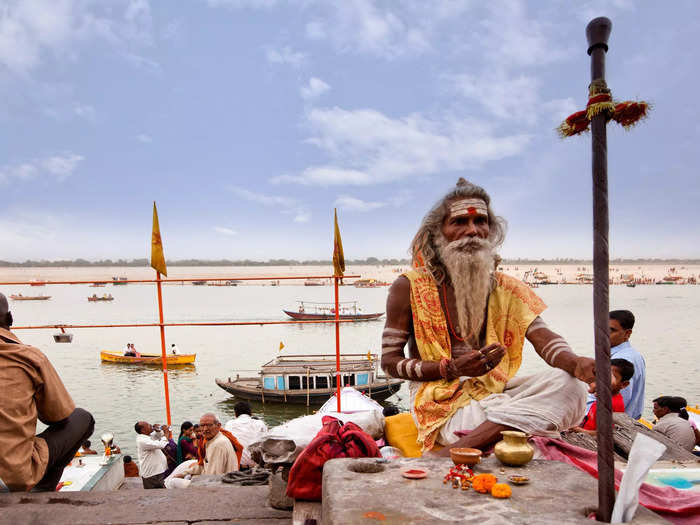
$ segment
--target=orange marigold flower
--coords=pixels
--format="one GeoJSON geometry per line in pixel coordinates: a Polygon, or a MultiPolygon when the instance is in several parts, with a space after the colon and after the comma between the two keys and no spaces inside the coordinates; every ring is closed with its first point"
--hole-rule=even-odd
{"type": "Polygon", "coordinates": [[[512,493],[511,488],[508,484],[502,483],[495,483],[491,489],[491,495],[496,498],[509,498],[512,493]]]}
{"type": "Polygon", "coordinates": [[[480,474],[475,476],[472,482],[472,486],[474,490],[480,493],[488,493],[497,481],[496,475],[488,474],[480,474]]]}

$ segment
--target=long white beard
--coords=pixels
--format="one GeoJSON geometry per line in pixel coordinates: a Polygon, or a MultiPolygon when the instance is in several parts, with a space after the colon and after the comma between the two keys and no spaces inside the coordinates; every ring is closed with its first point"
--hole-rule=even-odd
{"type": "Polygon", "coordinates": [[[448,243],[441,233],[436,236],[436,243],[439,255],[444,264],[453,286],[458,316],[458,324],[463,338],[477,344],[484,320],[487,301],[491,288],[491,275],[494,268],[495,251],[493,245],[489,240],[478,238],[465,238],[448,243]]]}

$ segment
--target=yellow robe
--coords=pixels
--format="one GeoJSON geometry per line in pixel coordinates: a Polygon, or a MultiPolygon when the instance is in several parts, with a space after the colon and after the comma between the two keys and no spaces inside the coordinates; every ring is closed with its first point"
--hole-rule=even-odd
{"type": "MultiPolygon", "coordinates": [[[[418,441],[424,450],[433,448],[441,427],[460,408],[464,407],[473,399],[478,401],[494,393],[502,393],[508,381],[515,376],[522,362],[522,350],[527,329],[531,323],[547,306],[527,285],[512,277],[496,271],[495,275],[496,285],[489,297],[486,321],[486,345],[500,342],[506,349],[506,353],[499,365],[483,376],[470,378],[462,383],[457,379],[450,381],[442,379],[422,383],[416,394],[413,410],[418,422],[418,441]]],[[[444,358],[451,358],[451,345],[446,321],[436,283],[429,273],[420,268],[403,274],[409,279],[411,287],[410,295],[415,339],[421,359],[429,361],[438,361],[444,358]]]]}

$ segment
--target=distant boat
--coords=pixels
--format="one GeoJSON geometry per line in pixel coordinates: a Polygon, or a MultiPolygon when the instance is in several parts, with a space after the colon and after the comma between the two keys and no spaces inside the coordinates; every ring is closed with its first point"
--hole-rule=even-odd
{"type": "Polygon", "coordinates": [[[224,281],[217,281],[209,282],[208,281],[207,286],[214,286],[218,287],[229,286],[236,286],[242,281],[238,280],[226,280],[224,281]]]}
{"type": "Polygon", "coordinates": [[[86,299],[91,302],[108,301],[113,301],[114,297],[109,294],[110,295],[105,295],[101,297],[95,295],[86,297],[88,298],[86,299]]]}
{"type": "MultiPolygon", "coordinates": [[[[216,379],[216,384],[221,388],[239,398],[258,401],[297,404],[320,405],[327,401],[336,391],[336,356],[332,354],[325,355],[300,355],[280,356],[262,365],[259,377],[216,379]]],[[[346,354],[341,357],[340,368],[344,386],[350,386],[374,399],[383,400],[396,393],[400,388],[404,380],[376,375],[377,354],[369,354],[370,359],[364,354],[346,354]]]]}
{"type": "Polygon", "coordinates": [[[324,286],[325,284],[322,280],[316,279],[308,279],[304,281],[304,286],[324,286]]]}
{"type": "Polygon", "coordinates": [[[207,284],[207,281],[205,280],[196,280],[198,281],[193,281],[192,284],[194,286],[203,286],[207,284]]]}
{"type": "MultiPolygon", "coordinates": [[[[101,351],[100,354],[101,361],[108,362],[126,364],[132,364],[162,366],[162,356],[157,354],[141,354],[141,357],[127,356],[123,355],[123,352],[107,351],[101,351]]],[[[166,359],[168,366],[186,365],[195,363],[196,354],[167,354],[166,359]]]]}
{"type": "Polygon", "coordinates": [[[373,279],[361,279],[354,282],[353,285],[358,288],[373,288],[377,287],[388,286],[389,284],[388,282],[380,281],[373,279]]]}
{"type": "Polygon", "coordinates": [[[637,285],[634,283],[627,283],[626,286],[628,287],[633,288],[637,285]]]}
{"type": "Polygon", "coordinates": [[[10,299],[18,301],[32,301],[47,300],[51,299],[51,296],[42,295],[36,296],[24,296],[21,294],[12,294],[11,296],[10,294],[10,299]]]}
{"type": "Polygon", "coordinates": [[[104,283],[99,282],[95,282],[91,284],[90,283],[89,287],[103,287],[107,285],[104,283]]]}
{"type": "Polygon", "coordinates": [[[116,286],[117,285],[124,285],[129,284],[125,281],[129,281],[127,277],[112,277],[112,284],[116,286]]]}
{"type": "Polygon", "coordinates": [[[30,286],[44,286],[46,285],[46,281],[37,279],[37,280],[32,281],[30,284],[30,286]]]}
{"type": "MultiPolygon", "coordinates": [[[[316,303],[303,301],[299,301],[299,306],[297,311],[283,310],[285,314],[294,319],[299,320],[331,320],[335,319],[335,303],[316,303]]],[[[346,320],[364,321],[377,319],[384,315],[384,312],[372,313],[362,313],[362,309],[357,306],[357,302],[340,303],[339,319],[346,320]]]]}

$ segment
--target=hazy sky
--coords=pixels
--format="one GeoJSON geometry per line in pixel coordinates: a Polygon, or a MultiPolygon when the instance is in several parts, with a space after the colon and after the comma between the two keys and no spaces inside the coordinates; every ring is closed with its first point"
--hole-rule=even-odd
{"type": "Polygon", "coordinates": [[[606,75],[616,99],[643,98],[655,104],[651,118],[630,132],[609,126],[612,257],[700,257],[699,178],[700,109],[698,105],[700,4],[691,0],[664,4],[626,0],[601,1],[341,0],[0,0],[0,259],[142,257],[149,255],[152,200],[158,203],[166,258],[331,258],[333,207],[337,207],[347,257],[403,257],[424,212],[462,175],[490,191],[495,210],[509,221],[509,234],[502,253],[507,257],[591,257],[590,136],[561,141],[553,130],[562,118],[585,105],[590,72],[584,30],[591,17],[605,15],[614,20],[606,75]]]}

